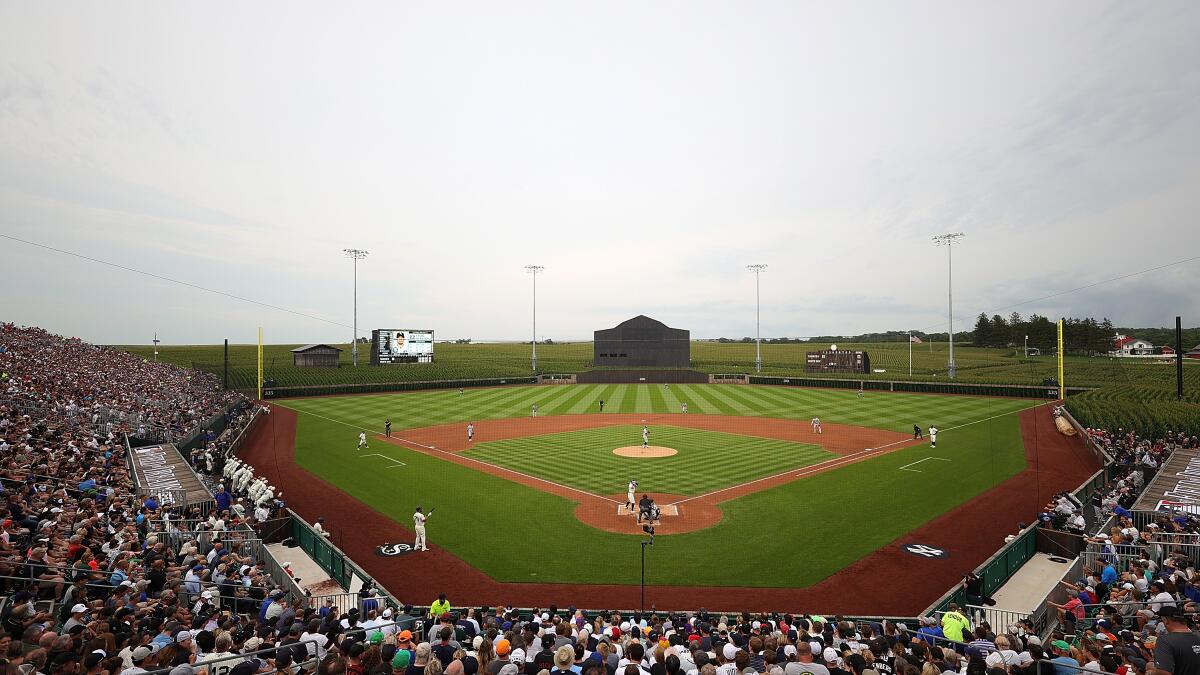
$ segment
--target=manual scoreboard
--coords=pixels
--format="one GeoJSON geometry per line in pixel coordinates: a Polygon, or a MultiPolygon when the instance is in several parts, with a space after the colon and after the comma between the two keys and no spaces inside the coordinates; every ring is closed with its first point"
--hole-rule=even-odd
{"type": "Polygon", "coordinates": [[[861,373],[866,374],[871,372],[869,357],[866,351],[838,350],[835,345],[833,349],[806,352],[806,360],[805,371],[811,373],[861,373]]]}
{"type": "Polygon", "coordinates": [[[384,329],[372,330],[371,355],[371,365],[387,365],[403,363],[433,363],[434,330],[384,329]]]}

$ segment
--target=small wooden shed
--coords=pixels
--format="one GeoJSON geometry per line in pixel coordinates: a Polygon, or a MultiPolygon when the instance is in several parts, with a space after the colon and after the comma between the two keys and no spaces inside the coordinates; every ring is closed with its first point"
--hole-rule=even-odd
{"type": "Polygon", "coordinates": [[[309,344],[291,350],[295,367],[316,368],[338,368],[341,349],[325,344],[309,344]]]}

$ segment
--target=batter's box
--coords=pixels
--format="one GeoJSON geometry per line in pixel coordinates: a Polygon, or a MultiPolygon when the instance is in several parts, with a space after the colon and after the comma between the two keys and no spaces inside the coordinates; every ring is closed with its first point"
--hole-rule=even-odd
{"type": "MultiPolygon", "coordinates": [[[[677,505],[659,505],[660,516],[679,516],[677,505]]],[[[628,510],[624,504],[618,505],[617,514],[619,516],[636,516],[638,512],[638,509],[628,510]]]]}

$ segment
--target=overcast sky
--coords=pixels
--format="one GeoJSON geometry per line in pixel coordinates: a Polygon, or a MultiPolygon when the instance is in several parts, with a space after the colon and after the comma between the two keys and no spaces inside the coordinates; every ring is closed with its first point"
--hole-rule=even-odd
{"type": "MultiPolygon", "coordinates": [[[[1012,304],[1200,254],[1200,2],[577,2],[0,2],[0,232],[351,324],[352,269],[341,248],[369,249],[358,269],[360,334],[374,327],[434,328],[439,338],[528,339],[532,284],[522,265],[545,265],[538,282],[538,337],[576,339],[642,312],[701,337],[754,335],[754,286],[748,263],[767,263],[761,287],[762,334],[797,336],[897,329],[946,330],[946,252],[929,241],[936,233],[966,232],[955,252],[956,328],[967,329],[979,311],[1008,313],[1012,304]]],[[[0,318],[106,343],[148,342],[155,331],[168,343],[251,342],[261,324],[270,342],[346,341],[350,329],[271,310],[2,239],[0,318]]],[[[1109,316],[1119,325],[1200,324],[1200,260],[1016,308],[1023,313],[1109,316]]]]}

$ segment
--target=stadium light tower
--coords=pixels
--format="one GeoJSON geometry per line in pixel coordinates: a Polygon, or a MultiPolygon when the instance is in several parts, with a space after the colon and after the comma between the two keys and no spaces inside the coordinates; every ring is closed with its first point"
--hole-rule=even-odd
{"type": "Polygon", "coordinates": [[[747,266],[747,269],[755,274],[756,280],[756,363],[755,361],[756,372],[761,372],[762,361],[761,355],[760,316],[760,274],[767,268],[767,264],[752,264],[747,266]]]}
{"type": "Polygon", "coordinates": [[[544,266],[536,265],[527,265],[523,268],[533,276],[533,320],[532,345],[532,354],[531,359],[533,372],[536,373],[538,368],[537,365],[536,342],[537,338],[536,321],[536,279],[538,274],[544,270],[544,266]]]}
{"type": "Polygon", "coordinates": [[[367,256],[369,252],[365,250],[348,248],[342,250],[345,255],[353,260],[354,276],[354,298],[353,321],[352,362],[356,368],[358,364],[357,303],[357,264],[358,260],[363,259],[367,256]]]}
{"type": "Polygon", "coordinates": [[[954,379],[956,372],[954,357],[952,282],[953,278],[952,271],[952,247],[955,241],[965,236],[964,233],[959,232],[935,236],[933,240],[936,246],[947,246],[948,254],[948,306],[949,328],[949,345],[948,378],[954,379]]]}

